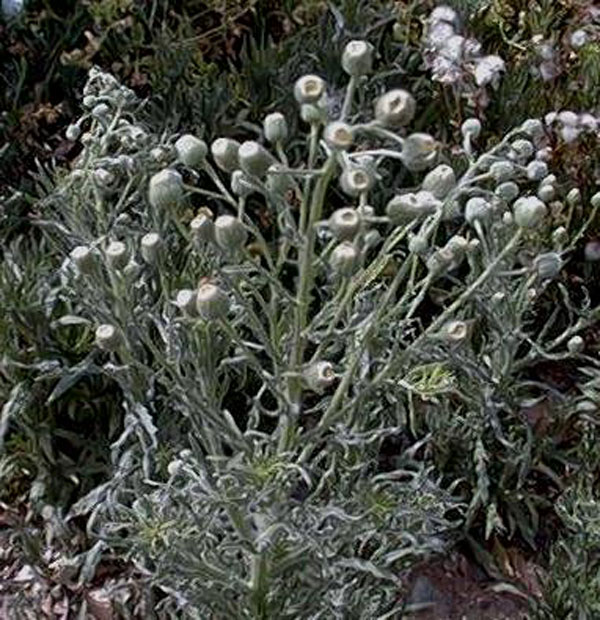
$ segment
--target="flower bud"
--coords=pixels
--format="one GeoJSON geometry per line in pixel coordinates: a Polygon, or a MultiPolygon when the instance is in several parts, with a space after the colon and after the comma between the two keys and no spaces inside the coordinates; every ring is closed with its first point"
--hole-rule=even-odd
{"type": "Polygon", "coordinates": [[[325,82],[319,76],[313,75],[305,75],[297,80],[294,87],[294,95],[299,104],[311,104],[317,102],[325,92],[325,82]]]}
{"type": "Polygon", "coordinates": [[[215,221],[214,225],[215,239],[218,246],[222,249],[230,252],[238,250],[245,244],[247,237],[247,232],[241,221],[235,217],[230,215],[220,215],[215,221]]]}
{"type": "Polygon", "coordinates": [[[481,123],[478,119],[474,118],[469,118],[464,121],[461,126],[461,133],[464,138],[468,137],[472,139],[476,139],[480,135],[481,131],[481,123]]]}
{"type": "Polygon", "coordinates": [[[233,193],[241,197],[246,197],[256,191],[255,187],[247,175],[241,170],[234,170],[231,175],[230,185],[233,193]]]}
{"type": "Polygon", "coordinates": [[[110,190],[111,186],[113,186],[116,180],[115,175],[111,172],[103,168],[97,168],[93,173],[93,178],[95,183],[101,188],[106,190],[110,190]]]}
{"type": "Polygon", "coordinates": [[[176,297],[175,304],[185,313],[193,317],[196,313],[196,306],[197,294],[195,291],[188,289],[183,289],[178,292],[176,297]]]}
{"type": "Polygon", "coordinates": [[[465,219],[469,224],[473,225],[475,221],[479,221],[483,223],[488,222],[493,213],[492,205],[486,199],[479,197],[473,197],[468,200],[465,206],[465,211],[464,215],[465,219]]]}
{"type": "Polygon", "coordinates": [[[211,145],[211,153],[217,167],[224,171],[230,173],[239,168],[238,152],[241,145],[235,140],[228,138],[217,138],[211,145]]]}
{"type": "Polygon", "coordinates": [[[414,99],[410,93],[401,89],[395,89],[386,93],[379,97],[375,105],[375,116],[376,120],[385,126],[404,126],[408,124],[413,120],[416,110],[416,104],[414,99]]]}
{"type": "Polygon", "coordinates": [[[570,206],[575,206],[581,203],[581,193],[580,188],[574,187],[567,193],[566,197],[566,201],[570,206]]]}
{"type": "Polygon", "coordinates": [[[81,130],[79,126],[76,124],[72,124],[67,127],[67,129],[65,134],[67,139],[67,140],[74,141],[78,139],[81,134],[81,130]]]}
{"type": "Polygon", "coordinates": [[[211,321],[226,318],[229,308],[229,299],[226,293],[216,285],[209,283],[205,283],[200,286],[197,292],[196,299],[196,308],[200,317],[207,321],[211,321]]]}
{"type": "Polygon", "coordinates": [[[516,199],[519,195],[520,191],[518,186],[515,182],[511,181],[506,182],[502,183],[495,188],[495,193],[498,197],[507,202],[511,202],[516,199]]]}
{"type": "Polygon", "coordinates": [[[342,277],[348,277],[352,276],[358,267],[359,261],[359,254],[356,247],[350,242],[344,241],[334,248],[330,256],[329,262],[334,272],[342,277]]]}
{"type": "Polygon", "coordinates": [[[213,220],[214,217],[212,211],[206,207],[201,207],[198,214],[190,223],[190,229],[193,241],[200,246],[214,241],[215,237],[215,228],[213,220]]]}
{"type": "Polygon", "coordinates": [[[514,223],[514,219],[513,214],[509,211],[507,211],[502,214],[502,223],[506,226],[512,226],[514,223]]]}
{"type": "Polygon", "coordinates": [[[140,250],[142,257],[146,263],[151,264],[156,261],[161,245],[161,239],[158,233],[152,232],[141,237],[140,250]]]}
{"type": "Polygon", "coordinates": [[[559,226],[553,231],[552,236],[552,240],[555,247],[559,249],[565,245],[568,240],[568,232],[564,226],[559,226]]]}
{"type": "Polygon", "coordinates": [[[373,55],[374,47],[369,43],[362,40],[353,40],[346,45],[342,56],[342,67],[346,73],[352,76],[360,76],[368,74],[372,70],[373,55]]]}
{"type": "Polygon", "coordinates": [[[585,46],[589,40],[589,37],[586,31],[582,29],[577,29],[571,34],[570,41],[571,46],[575,49],[578,50],[585,46]]]}
{"type": "Polygon", "coordinates": [[[489,172],[492,176],[496,182],[503,182],[512,179],[515,173],[515,169],[513,164],[508,161],[503,160],[495,162],[489,167],[489,172]]]}
{"type": "Polygon", "coordinates": [[[353,139],[352,127],[346,123],[338,121],[327,124],[324,130],[323,135],[326,142],[331,148],[341,150],[347,150],[352,145],[353,139]]]}
{"type": "Polygon", "coordinates": [[[600,261],[600,241],[596,240],[593,240],[586,243],[584,247],[584,257],[585,261],[590,262],[595,262],[600,261]]]}
{"type": "Polygon", "coordinates": [[[71,259],[81,274],[90,274],[94,272],[96,261],[92,249],[87,246],[77,246],[71,251],[70,256],[71,259]]]}
{"type": "Polygon", "coordinates": [[[456,179],[454,171],[449,165],[444,164],[440,164],[426,175],[422,184],[422,189],[430,192],[438,199],[444,199],[456,185],[456,179]]]}
{"type": "Polygon", "coordinates": [[[528,119],[521,124],[521,128],[530,138],[535,139],[540,137],[544,135],[544,130],[543,123],[538,119],[528,119]]]}
{"type": "Polygon", "coordinates": [[[409,241],[408,246],[409,252],[419,255],[424,255],[429,248],[429,242],[426,236],[418,234],[412,234],[412,232],[409,236],[409,241]]]}
{"type": "Polygon", "coordinates": [[[545,162],[549,162],[551,160],[552,156],[552,148],[550,147],[543,147],[545,148],[538,149],[535,154],[535,159],[541,161],[545,162]]]}
{"type": "Polygon", "coordinates": [[[165,169],[151,177],[149,185],[149,202],[155,208],[167,209],[179,205],[183,199],[183,181],[181,176],[177,171],[170,169],[165,169]]]}
{"type": "Polygon", "coordinates": [[[331,363],[324,361],[318,361],[308,366],[303,373],[303,378],[307,388],[317,393],[321,393],[336,381],[336,376],[331,363]]]}
{"type": "Polygon", "coordinates": [[[340,208],[333,212],[328,221],[329,228],[334,236],[339,240],[349,240],[353,239],[360,229],[360,217],[356,209],[348,207],[346,208],[340,208]]]}
{"type": "Polygon", "coordinates": [[[449,248],[440,248],[442,249],[435,250],[429,257],[426,262],[426,266],[430,274],[430,275],[437,276],[442,275],[448,271],[453,263],[454,259],[452,252],[449,248]]]}
{"type": "Polygon", "coordinates": [[[122,270],[127,264],[129,256],[128,255],[127,249],[124,243],[118,241],[114,241],[109,244],[105,251],[105,255],[110,268],[116,270],[122,270]]]}
{"type": "Polygon", "coordinates": [[[543,279],[550,279],[559,274],[563,263],[559,254],[555,252],[547,252],[536,257],[533,263],[534,268],[538,276],[543,279]]]}
{"type": "Polygon", "coordinates": [[[549,183],[544,183],[539,186],[537,193],[537,197],[544,202],[548,202],[554,199],[556,192],[555,186],[549,183]]]}
{"type": "Polygon", "coordinates": [[[531,141],[524,139],[517,139],[511,144],[511,148],[514,152],[520,161],[524,161],[529,159],[533,156],[535,152],[535,148],[531,141]]]}
{"type": "Polygon", "coordinates": [[[585,348],[585,342],[581,336],[575,335],[569,339],[567,343],[567,347],[568,351],[572,354],[577,354],[582,352],[585,348]]]}
{"type": "Polygon", "coordinates": [[[447,341],[453,343],[458,343],[464,341],[468,337],[469,329],[466,322],[459,320],[453,320],[445,324],[442,329],[442,337],[447,341]]]}
{"type": "Polygon", "coordinates": [[[175,144],[175,148],[178,158],[183,164],[192,168],[198,168],[204,163],[208,152],[208,147],[204,141],[190,134],[187,134],[180,137],[175,144]]]}
{"type": "Polygon", "coordinates": [[[348,195],[354,197],[367,192],[372,188],[374,181],[372,174],[370,173],[368,169],[360,167],[353,167],[345,169],[340,177],[340,185],[342,190],[348,195]]]}
{"type": "Polygon", "coordinates": [[[513,206],[514,219],[518,226],[524,228],[533,228],[539,225],[547,214],[547,207],[541,200],[533,196],[523,197],[516,200],[513,206]]]}
{"type": "Polygon", "coordinates": [[[95,332],[95,341],[97,346],[103,350],[110,352],[117,350],[122,342],[120,333],[117,328],[112,325],[107,324],[103,324],[98,326],[95,332]]]}
{"type": "Polygon", "coordinates": [[[414,193],[408,193],[401,195],[394,196],[386,205],[386,213],[392,222],[398,223],[407,222],[416,219],[422,219],[429,215],[435,213],[438,208],[441,208],[442,204],[432,193],[425,191],[414,193]]]}
{"type": "Polygon", "coordinates": [[[282,143],[288,138],[288,128],[286,119],[284,115],[278,112],[274,112],[266,116],[263,122],[263,126],[265,138],[271,143],[282,143]]]}
{"type": "Polygon", "coordinates": [[[238,155],[240,167],[247,174],[254,177],[261,178],[265,177],[269,167],[275,162],[275,158],[261,145],[257,142],[253,141],[247,141],[242,143],[238,151],[238,155]]]}
{"type": "Polygon", "coordinates": [[[431,135],[423,133],[412,133],[404,141],[401,154],[402,160],[404,164],[410,171],[414,172],[423,170],[433,165],[437,157],[437,143],[431,135]]]}
{"type": "Polygon", "coordinates": [[[317,124],[324,123],[327,118],[327,114],[325,108],[317,105],[309,104],[303,104],[300,109],[300,115],[302,120],[307,123],[312,124],[317,124]]]}
{"type": "Polygon", "coordinates": [[[104,103],[99,104],[94,106],[90,114],[95,118],[101,120],[105,119],[110,113],[110,109],[108,105],[104,103]]]}
{"type": "Polygon", "coordinates": [[[548,173],[548,167],[546,163],[537,159],[530,162],[527,166],[526,171],[527,177],[531,180],[537,181],[543,179],[548,173]]]}

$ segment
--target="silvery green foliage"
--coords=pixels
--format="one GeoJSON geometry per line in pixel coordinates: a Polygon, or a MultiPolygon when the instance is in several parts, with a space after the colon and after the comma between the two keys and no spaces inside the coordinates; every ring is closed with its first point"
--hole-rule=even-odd
{"type": "MultiPolygon", "coordinates": [[[[599,312],[588,307],[571,309],[571,322],[558,334],[530,323],[535,301],[556,284],[562,263],[583,231],[557,248],[552,246],[550,207],[537,195],[542,184],[560,194],[555,179],[531,180],[526,167],[546,140],[540,121],[527,121],[486,152],[478,153],[476,123],[467,126],[461,164],[452,172],[434,137],[386,124],[387,115],[372,119],[373,103],[361,110],[355,100],[364,75],[351,75],[339,118],[297,112],[309,121],[308,136],[287,136],[270,147],[263,140],[215,142],[187,167],[182,161],[180,136],[156,136],[138,120],[138,102],[110,76],[93,69],[84,91],[83,150],[74,168],[45,203],[40,224],[62,252],[61,293],[65,313],[86,319],[98,365],[121,386],[125,416],[123,434],[112,447],[115,477],[74,506],[72,515],[92,513],[89,528],[109,544],[125,549],[165,593],[163,609],[177,617],[371,618],[401,613],[400,572],[416,560],[449,544],[455,524],[446,519],[451,506],[467,528],[483,517],[487,533],[528,528],[521,515],[512,514],[490,486],[485,441],[497,441],[525,473],[531,458],[528,433],[505,438],[501,424],[535,388],[520,381],[519,370],[540,359],[561,359],[584,354],[566,346],[599,312]],[[433,474],[432,455],[455,428],[469,492],[459,491],[433,474]],[[413,171],[416,187],[398,188],[392,178],[400,165],[413,171]],[[360,219],[348,229],[340,208],[353,208],[360,219]],[[330,129],[338,123],[353,139],[340,142],[330,129]],[[391,440],[402,446],[385,458],[383,449],[391,440]],[[148,233],[160,241],[148,256],[148,233]],[[165,472],[158,457],[166,452],[170,460],[165,472]]],[[[300,106],[320,106],[328,88],[320,76],[303,76],[293,90],[300,106]]],[[[397,104],[413,100],[393,95],[397,104]]]]}

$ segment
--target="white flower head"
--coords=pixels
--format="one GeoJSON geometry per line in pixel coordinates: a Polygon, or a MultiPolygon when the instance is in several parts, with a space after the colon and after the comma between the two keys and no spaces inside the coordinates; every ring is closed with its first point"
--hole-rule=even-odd
{"type": "Polygon", "coordinates": [[[488,55],[479,60],[475,68],[475,77],[476,81],[479,86],[490,84],[494,87],[497,86],[501,75],[505,70],[505,63],[503,59],[495,55],[488,55]]]}

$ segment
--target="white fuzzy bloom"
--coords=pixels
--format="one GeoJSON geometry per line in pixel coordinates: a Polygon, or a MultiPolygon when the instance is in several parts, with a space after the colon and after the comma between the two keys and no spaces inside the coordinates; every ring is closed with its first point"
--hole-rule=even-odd
{"type": "Polygon", "coordinates": [[[495,87],[498,83],[501,75],[505,70],[505,63],[503,59],[496,55],[489,55],[480,59],[477,63],[475,69],[475,77],[476,81],[479,86],[490,84],[495,87]]]}
{"type": "Polygon", "coordinates": [[[325,92],[325,83],[323,79],[315,75],[305,75],[297,80],[294,87],[294,95],[297,101],[301,104],[309,104],[317,102],[325,92]]]}

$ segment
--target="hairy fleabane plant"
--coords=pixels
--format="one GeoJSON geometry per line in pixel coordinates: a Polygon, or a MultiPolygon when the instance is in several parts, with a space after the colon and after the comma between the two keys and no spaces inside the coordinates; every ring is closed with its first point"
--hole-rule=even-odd
{"type": "Polygon", "coordinates": [[[408,129],[419,109],[411,94],[399,88],[385,92],[363,109],[357,96],[372,71],[373,49],[367,42],[351,41],[341,63],[349,78],[340,115],[327,118],[327,83],[318,75],[300,76],[293,88],[308,135],[292,135],[289,114],[271,113],[264,120],[264,136],[239,142],[225,136],[208,145],[193,135],[156,137],[137,121],[137,102],[111,77],[94,70],[84,91],[83,150],[76,166],[45,205],[54,218],[40,222],[64,258],[61,291],[68,314],[86,318],[98,363],[123,391],[124,431],[113,447],[114,478],[73,507],[73,516],[94,509],[89,528],[109,544],[123,548],[150,572],[152,582],[166,593],[161,605],[173,613],[262,618],[391,617],[405,608],[403,570],[425,555],[445,549],[460,526],[488,537],[500,533],[530,538],[538,507],[533,500],[524,516],[519,493],[536,468],[549,468],[518,411],[526,400],[540,396],[538,385],[523,378],[528,364],[543,358],[562,359],[586,354],[569,343],[599,312],[570,306],[567,320],[533,324],[537,300],[552,294],[565,258],[584,230],[552,248],[552,213],[560,209],[556,179],[530,170],[547,140],[543,123],[533,119],[514,129],[486,153],[477,152],[480,123],[474,118],[463,124],[463,159],[454,170],[433,136],[408,129]],[[400,166],[409,169],[414,186],[397,188],[393,177],[400,166]],[[162,446],[171,451],[168,467],[160,468],[157,457],[162,446]],[[498,449],[493,474],[488,469],[490,445],[498,449]]]}

